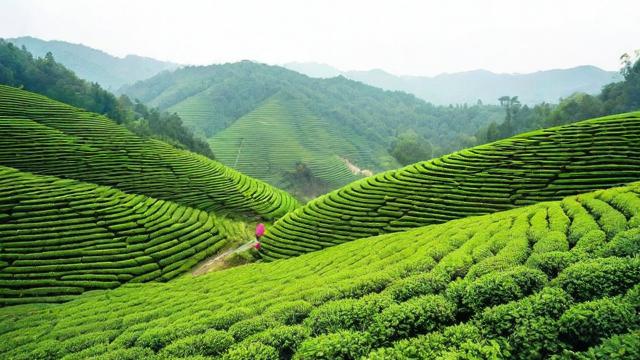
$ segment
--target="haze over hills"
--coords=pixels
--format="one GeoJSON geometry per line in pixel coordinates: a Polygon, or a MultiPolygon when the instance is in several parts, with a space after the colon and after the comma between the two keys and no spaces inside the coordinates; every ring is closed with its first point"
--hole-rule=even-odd
{"type": "Polygon", "coordinates": [[[486,104],[498,104],[498,98],[504,95],[518,96],[521,103],[530,105],[543,102],[557,103],[559,98],[566,97],[576,92],[597,94],[605,84],[621,80],[621,75],[617,72],[603,70],[594,66],[585,65],[567,69],[554,69],[525,74],[499,74],[484,70],[478,70],[438,75],[433,77],[419,76],[398,76],[379,69],[364,71],[342,71],[326,64],[310,63],[289,63],[282,66],[312,77],[325,78],[339,75],[387,90],[405,91],[431,103],[442,105],[455,104],[473,104],[480,100],[486,104]]]}
{"type": "Polygon", "coordinates": [[[56,60],[75,72],[79,77],[99,84],[109,90],[114,91],[124,85],[148,78],[162,71],[178,69],[178,64],[135,55],[127,55],[123,59],[84,45],[55,40],[48,41],[32,37],[31,36],[5,39],[20,47],[24,47],[35,56],[44,57],[47,52],[51,52],[56,60]]]}

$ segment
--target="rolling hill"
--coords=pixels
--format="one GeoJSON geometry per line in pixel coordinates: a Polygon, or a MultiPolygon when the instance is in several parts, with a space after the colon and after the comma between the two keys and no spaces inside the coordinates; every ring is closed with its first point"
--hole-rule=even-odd
{"type": "Polygon", "coordinates": [[[622,77],[618,72],[603,70],[597,67],[588,65],[565,69],[555,69],[523,74],[505,74],[495,73],[485,70],[478,70],[456,73],[446,73],[431,77],[406,75],[402,76],[394,75],[379,69],[364,71],[341,71],[326,65],[311,63],[288,63],[285,67],[309,76],[323,78],[328,77],[341,76],[387,90],[402,91],[412,94],[428,102],[439,105],[460,104],[474,104],[479,100],[486,104],[498,104],[498,98],[505,95],[518,96],[522,104],[557,103],[559,99],[567,97],[577,92],[592,94],[598,94],[602,87],[612,82],[620,81],[622,77]]]}
{"type": "Polygon", "coordinates": [[[347,158],[359,164],[368,157],[368,149],[356,148],[354,144],[338,141],[343,136],[316,117],[302,104],[292,96],[285,93],[278,93],[266,100],[253,111],[237,120],[233,124],[210,139],[210,145],[220,162],[250,176],[264,180],[281,188],[301,190],[294,195],[304,199],[309,194],[320,194],[358,179],[360,174],[352,172],[345,163],[347,158]]]}
{"type": "Polygon", "coordinates": [[[131,284],[111,291],[85,294],[76,300],[56,306],[32,305],[0,309],[0,357],[13,359],[56,358],[128,359],[182,357],[237,359],[341,359],[470,358],[515,359],[548,358],[554,355],[575,359],[633,358],[640,350],[640,264],[639,255],[640,217],[640,183],[631,186],[590,193],[483,216],[461,219],[402,232],[358,240],[295,258],[270,263],[254,264],[193,278],[184,277],[168,283],[131,284]]]}
{"type": "Polygon", "coordinates": [[[398,231],[475,215],[489,213],[544,201],[557,200],[565,196],[628,183],[640,179],[640,113],[636,112],[600,118],[532,132],[473,148],[362,179],[312,201],[279,219],[261,241],[264,258],[271,259],[289,257],[360,238],[398,231]]]}
{"type": "Polygon", "coordinates": [[[61,302],[71,300],[84,291],[115,288],[126,282],[142,282],[154,280],[168,280],[188,270],[206,257],[215,253],[228,242],[213,216],[203,211],[140,195],[128,194],[113,188],[49,176],[35,175],[0,166],[0,306],[36,302],[61,302]]]}
{"type": "Polygon", "coordinates": [[[132,55],[128,55],[123,58],[113,56],[105,52],[84,45],[54,40],[48,41],[28,36],[8,39],[7,40],[20,47],[24,47],[36,57],[44,57],[49,51],[62,64],[76,73],[79,77],[99,84],[110,91],[115,91],[124,85],[149,78],[163,71],[169,71],[178,68],[178,64],[156,60],[151,58],[132,55]]]}
{"type": "MultiPolygon", "coordinates": [[[[342,144],[349,149],[358,149],[353,159],[353,151],[344,152],[342,147],[336,148],[326,147],[324,163],[328,164],[323,168],[313,169],[312,174],[320,182],[323,174],[334,171],[336,157],[344,158],[357,167],[370,170],[374,173],[398,167],[399,163],[390,155],[389,151],[397,137],[404,132],[413,131],[432,144],[434,154],[444,154],[464,147],[476,131],[494,121],[500,121],[504,115],[504,110],[497,106],[436,107],[406,93],[385,91],[340,77],[329,79],[314,79],[280,67],[244,61],[237,63],[182,68],[171,73],[163,73],[131,86],[123,88],[123,92],[150,105],[177,112],[188,126],[197,134],[210,140],[215,148],[216,136],[242,118],[236,129],[242,128],[245,133],[241,136],[258,137],[245,124],[255,117],[249,115],[278,93],[284,93],[295,100],[289,102],[293,107],[286,112],[294,113],[303,107],[328,128],[332,129],[331,142],[342,144]]],[[[289,167],[276,174],[277,179],[288,173],[296,171],[296,167],[289,167]]],[[[272,157],[276,154],[256,152],[249,157],[272,157]]],[[[302,187],[293,185],[284,189],[299,194],[302,187]]],[[[239,142],[235,142],[236,149],[225,146],[230,153],[238,152],[239,142]]],[[[312,127],[298,132],[304,135],[313,132],[312,127]]],[[[307,137],[294,140],[298,142],[308,141],[307,137]]],[[[249,148],[242,151],[255,151],[249,148]]],[[[292,122],[288,127],[296,126],[292,122]]],[[[317,192],[306,196],[314,196],[317,192]]]]}
{"type": "Polygon", "coordinates": [[[287,193],[258,180],[253,179],[206,157],[175,148],[158,140],[142,138],[102,116],[84,111],[29,92],[6,86],[0,86],[0,164],[36,174],[49,175],[114,187],[128,193],[145,195],[161,200],[167,200],[216,214],[243,217],[277,218],[299,205],[297,201],[287,193]]]}

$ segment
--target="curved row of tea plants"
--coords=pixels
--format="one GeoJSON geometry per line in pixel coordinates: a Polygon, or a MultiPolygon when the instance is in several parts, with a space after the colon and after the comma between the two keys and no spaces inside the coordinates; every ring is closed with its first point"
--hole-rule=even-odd
{"type": "Polygon", "coordinates": [[[168,283],[129,284],[110,291],[88,293],[71,302],[58,305],[24,305],[0,309],[0,357],[10,359],[163,359],[172,358],[273,359],[395,359],[468,358],[519,359],[546,358],[558,353],[570,358],[603,359],[612,354],[635,356],[640,350],[640,183],[478,217],[472,217],[404,232],[363,239],[289,259],[238,267],[197,277],[182,277],[168,283]]]}
{"type": "Polygon", "coordinates": [[[127,194],[113,188],[48,176],[35,175],[0,166],[0,306],[33,302],[56,302],[67,301],[88,290],[114,288],[125,282],[143,282],[156,279],[168,280],[188,270],[201,260],[219,250],[227,241],[213,217],[203,211],[140,195],[127,194]]]}
{"type": "MultiPolygon", "coordinates": [[[[340,187],[361,177],[353,174],[340,158],[355,160],[362,158],[363,149],[357,149],[354,144],[342,141],[342,134],[338,135],[317,117],[312,114],[301,102],[281,92],[271,97],[251,112],[235,121],[228,127],[211,138],[209,142],[219,161],[250,176],[260,179],[291,192],[298,193],[304,192],[298,181],[306,179],[302,175],[311,177],[322,184],[321,194],[340,187]],[[301,174],[301,179],[293,178],[301,165],[306,166],[311,174],[301,174]]],[[[321,192],[315,191],[316,197],[321,192]]]]}
{"type": "Polygon", "coordinates": [[[480,214],[484,214],[539,202],[560,199],[565,196],[624,184],[640,179],[640,112],[635,112],[585,121],[569,125],[532,132],[493,143],[472,148],[360,180],[314,200],[278,220],[263,239],[263,255],[269,259],[290,257],[352,240],[480,214]]]}
{"type": "Polygon", "coordinates": [[[260,216],[268,218],[278,218],[299,205],[297,201],[287,193],[258,180],[253,179],[208,158],[186,151],[178,150],[160,141],[141,138],[104,117],[63,104],[29,92],[6,86],[0,86],[0,164],[35,173],[75,179],[118,188],[129,193],[144,194],[152,197],[171,201],[210,212],[260,216]]]}

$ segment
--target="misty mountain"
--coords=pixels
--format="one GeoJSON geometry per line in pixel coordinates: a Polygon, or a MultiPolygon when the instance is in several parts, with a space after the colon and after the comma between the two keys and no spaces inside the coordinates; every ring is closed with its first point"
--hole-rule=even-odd
{"type": "Polygon", "coordinates": [[[94,49],[84,45],[55,40],[47,41],[31,37],[20,37],[6,40],[17,46],[24,47],[36,57],[44,57],[47,52],[51,52],[57,61],[73,71],[81,78],[97,83],[108,90],[115,91],[124,85],[149,78],[165,70],[173,70],[179,67],[178,64],[156,60],[151,58],[134,55],[128,55],[123,58],[116,57],[100,50],[94,49]]]}
{"type": "Polygon", "coordinates": [[[341,75],[360,82],[387,90],[405,91],[432,103],[444,105],[451,104],[475,103],[479,100],[488,104],[497,104],[499,97],[505,95],[518,96],[521,102],[529,105],[543,102],[557,103],[559,99],[577,92],[583,92],[589,94],[598,94],[605,84],[622,80],[618,72],[606,71],[594,66],[581,66],[568,69],[558,69],[542,71],[526,74],[499,74],[484,70],[479,70],[439,75],[431,77],[417,76],[397,76],[379,69],[364,71],[341,71],[328,65],[313,63],[288,63],[285,67],[312,77],[326,78],[341,75]]]}

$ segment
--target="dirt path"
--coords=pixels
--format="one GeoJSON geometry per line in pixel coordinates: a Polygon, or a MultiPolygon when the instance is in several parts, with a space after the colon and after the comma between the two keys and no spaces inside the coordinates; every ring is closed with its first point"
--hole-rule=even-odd
{"type": "Polygon", "coordinates": [[[229,249],[205,261],[198,265],[191,271],[192,275],[197,276],[202,275],[210,271],[215,269],[217,266],[222,265],[224,259],[229,256],[229,255],[247,250],[253,247],[255,243],[255,239],[236,248],[229,249]]]}

